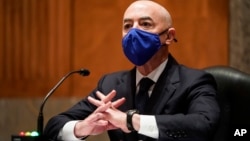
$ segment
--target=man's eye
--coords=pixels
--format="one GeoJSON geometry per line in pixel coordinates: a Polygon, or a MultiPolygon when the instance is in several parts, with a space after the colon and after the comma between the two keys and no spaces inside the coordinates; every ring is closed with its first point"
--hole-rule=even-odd
{"type": "Polygon", "coordinates": [[[144,22],[140,25],[146,28],[151,27],[153,25],[147,22],[144,22]]]}
{"type": "Polygon", "coordinates": [[[130,29],[132,26],[131,24],[124,24],[123,28],[126,30],[130,29]]]}

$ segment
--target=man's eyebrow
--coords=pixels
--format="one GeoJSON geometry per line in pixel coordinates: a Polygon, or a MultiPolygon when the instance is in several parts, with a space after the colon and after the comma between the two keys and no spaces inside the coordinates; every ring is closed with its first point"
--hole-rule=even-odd
{"type": "Polygon", "coordinates": [[[123,23],[132,21],[132,19],[128,18],[126,18],[122,21],[125,22],[123,23]]]}
{"type": "MultiPolygon", "coordinates": [[[[145,17],[140,17],[139,20],[149,20],[153,21],[153,19],[152,18],[148,16],[143,16],[145,17]]],[[[123,21],[125,24],[125,22],[129,22],[133,21],[133,20],[129,18],[125,18],[123,21]]]]}
{"type": "Polygon", "coordinates": [[[141,17],[140,20],[149,20],[153,21],[153,19],[152,18],[148,16],[143,16],[145,17],[141,17]]]}

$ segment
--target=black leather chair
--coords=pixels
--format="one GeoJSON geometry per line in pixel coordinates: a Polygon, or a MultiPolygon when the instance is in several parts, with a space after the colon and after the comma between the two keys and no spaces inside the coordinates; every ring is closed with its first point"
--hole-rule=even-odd
{"type": "Polygon", "coordinates": [[[217,83],[218,88],[218,101],[221,108],[221,117],[219,125],[213,141],[241,141],[246,140],[250,141],[250,84],[250,74],[245,73],[234,68],[226,66],[214,66],[203,69],[207,72],[213,75],[217,83]],[[248,133],[247,133],[242,136],[238,136],[238,133],[234,136],[237,129],[241,132],[241,129],[246,129],[248,133]]]}

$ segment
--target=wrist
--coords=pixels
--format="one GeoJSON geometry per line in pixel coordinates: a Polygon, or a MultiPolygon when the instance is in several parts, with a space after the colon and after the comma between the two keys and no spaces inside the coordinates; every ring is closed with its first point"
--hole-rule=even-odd
{"type": "Polygon", "coordinates": [[[85,135],[83,131],[84,130],[82,130],[85,125],[84,125],[83,121],[78,121],[75,125],[74,129],[74,133],[76,138],[81,139],[86,137],[89,135],[85,135]]]}
{"type": "Polygon", "coordinates": [[[137,113],[135,113],[132,118],[132,122],[133,126],[136,131],[139,131],[140,125],[140,115],[137,113]]]}

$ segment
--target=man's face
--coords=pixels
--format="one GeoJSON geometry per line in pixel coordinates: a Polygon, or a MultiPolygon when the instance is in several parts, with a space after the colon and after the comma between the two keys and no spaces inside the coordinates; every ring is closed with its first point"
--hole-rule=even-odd
{"type": "Polygon", "coordinates": [[[165,19],[163,16],[163,14],[159,12],[159,7],[156,5],[148,3],[138,2],[137,3],[133,3],[126,11],[124,15],[123,24],[123,36],[125,36],[131,28],[137,28],[141,30],[144,30],[149,32],[158,34],[164,30],[166,30],[167,27],[165,19]]]}

